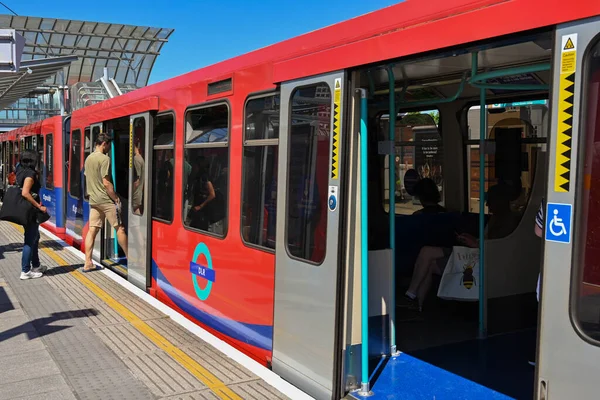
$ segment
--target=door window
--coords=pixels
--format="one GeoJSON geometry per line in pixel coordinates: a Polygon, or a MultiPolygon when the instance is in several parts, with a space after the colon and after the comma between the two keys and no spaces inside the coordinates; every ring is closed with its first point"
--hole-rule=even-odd
{"type": "Polygon", "coordinates": [[[45,165],[46,175],[45,187],[48,189],[54,189],[53,170],[54,172],[53,165],[53,134],[49,134],[46,136],[45,165]]]}
{"type": "Polygon", "coordinates": [[[600,341],[600,228],[600,163],[600,41],[597,41],[592,51],[588,52],[583,64],[587,64],[587,75],[583,80],[584,97],[587,101],[583,103],[584,115],[582,126],[586,133],[586,142],[582,147],[586,152],[584,164],[583,186],[582,195],[578,196],[579,202],[580,221],[578,247],[574,247],[574,253],[581,259],[573,263],[574,271],[578,276],[575,288],[575,318],[584,334],[596,341],[600,341]]]}
{"type": "Polygon", "coordinates": [[[289,124],[288,170],[287,187],[286,238],[288,251],[292,256],[315,263],[321,263],[325,257],[327,233],[327,203],[329,170],[331,119],[331,91],[327,83],[320,83],[295,89],[291,97],[291,112],[289,124]]]}
{"type": "Polygon", "coordinates": [[[140,216],[144,214],[144,198],[145,166],[145,147],[146,125],[146,121],[144,117],[138,117],[133,120],[133,138],[133,151],[131,163],[133,172],[132,183],[132,196],[130,200],[133,213],[140,216]]]}
{"type": "Polygon", "coordinates": [[[72,132],[72,139],[70,155],[70,165],[69,192],[72,197],[79,199],[81,196],[81,177],[80,173],[81,163],[81,131],[78,129],[72,132]]]}

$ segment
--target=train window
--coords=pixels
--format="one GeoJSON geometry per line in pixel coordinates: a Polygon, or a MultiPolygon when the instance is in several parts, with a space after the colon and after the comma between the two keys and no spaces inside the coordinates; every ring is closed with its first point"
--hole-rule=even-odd
{"type": "Polygon", "coordinates": [[[77,199],[81,197],[81,176],[80,172],[81,164],[81,131],[78,129],[72,132],[72,137],[70,147],[70,163],[69,192],[71,196],[77,199]]]}
{"type": "Polygon", "coordinates": [[[131,200],[131,207],[134,214],[139,215],[144,215],[144,197],[145,189],[143,184],[145,172],[145,149],[146,121],[144,117],[138,117],[133,120],[133,158],[132,162],[133,172],[132,183],[133,187],[131,200]]]}
{"type": "MultiPolygon", "coordinates": [[[[84,129],[84,164],[85,166],[85,161],[90,154],[91,150],[91,137],[90,128],[88,127],[84,129]]],[[[87,186],[86,179],[83,179],[83,186],[84,198],[89,201],[89,195],[87,191],[87,186]]]]}
{"type": "Polygon", "coordinates": [[[245,137],[243,155],[242,206],[242,238],[247,243],[273,249],[275,248],[276,230],[277,176],[277,163],[279,127],[280,95],[272,95],[265,97],[252,99],[247,102],[245,112],[245,137]]]}
{"type": "MultiPolygon", "coordinates": [[[[418,112],[411,112],[398,115],[396,123],[395,136],[395,170],[396,183],[394,192],[395,196],[395,213],[409,215],[423,208],[418,198],[408,193],[404,185],[405,181],[404,176],[408,170],[416,170],[421,179],[428,178],[434,181],[440,194],[440,202],[443,202],[443,175],[442,171],[443,157],[442,137],[439,130],[439,110],[429,110],[418,112]]],[[[389,212],[390,185],[389,180],[389,156],[385,155],[383,164],[385,169],[381,170],[384,194],[383,198],[385,211],[389,212]]],[[[389,115],[383,115],[379,121],[379,140],[389,140],[389,115]]]]}
{"type": "MultiPolygon", "coordinates": [[[[99,134],[100,134],[101,130],[99,125],[96,125],[92,127],[92,135],[91,139],[92,147],[95,147],[95,141],[99,134]]],[[[88,128],[87,128],[85,129],[90,129],[88,128]]]]}
{"type": "Polygon", "coordinates": [[[49,134],[46,136],[45,157],[45,173],[46,179],[45,184],[45,188],[50,189],[54,189],[53,170],[54,172],[53,165],[53,134],[49,134]]]}
{"type": "MultiPolygon", "coordinates": [[[[547,139],[547,115],[548,109],[546,100],[534,100],[534,101],[493,104],[487,106],[487,129],[485,143],[485,192],[491,187],[500,184],[508,190],[511,210],[518,219],[522,218],[534,188],[534,181],[537,165],[544,165],[547,139]]],[[[479,166],[480,106],[473,106],[467,111],[466,155],[467,165],[465,181],[467,185],[468,211],[475,213],[479,212],[479,190],[480,185],[479,166]]],[[[504,236],[508,235],[512,232],[505,232],[504,236]]],[[[515,220],[514,229],[518,225],[515,220]]]]}
{"type": "Polygon", "coordinates": [[[188,111],[186,115],[186,142],[184,150],[184,176],[183,217],[185,226],[224,237],[227,231],[229,150],[228,146],[229,132],[229,110],[227,104],[220,104],[188,111]]]}
{"type": "Polygon", "coordinates": [[[174,138],[175,120],[172,114],[160,115],[155,118],[155,126],[153,132],[153,166],[152,173],[153,184],[152,188],[153,192],[151,204],[152,210],[152,217],[165,222],[172,222],[173,218],[174,196],[174,138]]]}
{"type": "Polygon", "coordinates": [[[598,228],[600,221],[600,42],[597,42],[593,50],[587,53],[587,76],[583,86],[586,93],[582,98],[587,99],[582,125],[586,132],[585,146],[579,146],[585,150],[585,158],[582,193],[576,197],[580,223],[577,245],[573,250],[579,260],[573,262],[574,272],[578,275],[575,287],[575,318],[584,334],[596,341],[600,341],[600,285],[600,232],[598,228]]]}
{"type": "Polygon", "coordinates": [[[286,242],[289,253],[293,256],[315,263],[320,263],[325,259],[327,224],[327,198],[329,171],[331,116],[331,92],[328,84],[320,83],[299,88],[294,91],[291,98],[291,112],[289,132],[288,171],[287,183],[286,242]]]}

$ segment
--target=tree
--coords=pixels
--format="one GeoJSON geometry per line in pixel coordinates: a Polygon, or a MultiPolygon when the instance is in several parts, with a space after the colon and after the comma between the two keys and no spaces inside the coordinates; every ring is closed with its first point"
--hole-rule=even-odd
{"type": "Polygon", "coordinates": [[[437,126],[439,122],[439,114],[436,110],[428,113],[414,112],[410,112],[405,115],[402,119],[402,124],[416,126],[433,125],[435,124],[437,126]]]}

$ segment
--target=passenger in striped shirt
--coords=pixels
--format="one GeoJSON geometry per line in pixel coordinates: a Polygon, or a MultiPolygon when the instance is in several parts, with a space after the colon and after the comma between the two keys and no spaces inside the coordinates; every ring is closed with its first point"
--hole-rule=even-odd
{"type": "MultiPolygon", "coordinates": [[[[543,238],[544,224],[544,201],[542,200],[538,211],[536,217],[535,232],[538,237],[543,238]]],[[[540,277],[538,274],[538,279],[536,292],[538,303],[539,301],[540,277]]],[[[529,365],[535,366],[537,362],[533,361],[529,361],[529,365]]],[[[535,351],[532,358],[535,361],[535,351]]]]}

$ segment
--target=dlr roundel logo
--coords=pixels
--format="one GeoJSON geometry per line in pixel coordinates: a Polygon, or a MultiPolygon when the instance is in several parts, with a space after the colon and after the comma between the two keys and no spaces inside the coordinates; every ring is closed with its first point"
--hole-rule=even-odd
{"type": "Polygon", "coordinates": [[[192,279],[195,292],[197,296],[201,301],[205,301],[209,296],[211,292],[213,283],[215,282],[216,275],[213,267],[211,254],[206,244],[201,242],[196,247],[194,252],[193,259],[190,263],[190,271],[192,275],[192,279]],[[198,279],[201,279],[207,281],[205,287],[201,289],[198,279]],[[201,255],[206,259],[206,265],[203,265],[198,262],[201,255]]]}

